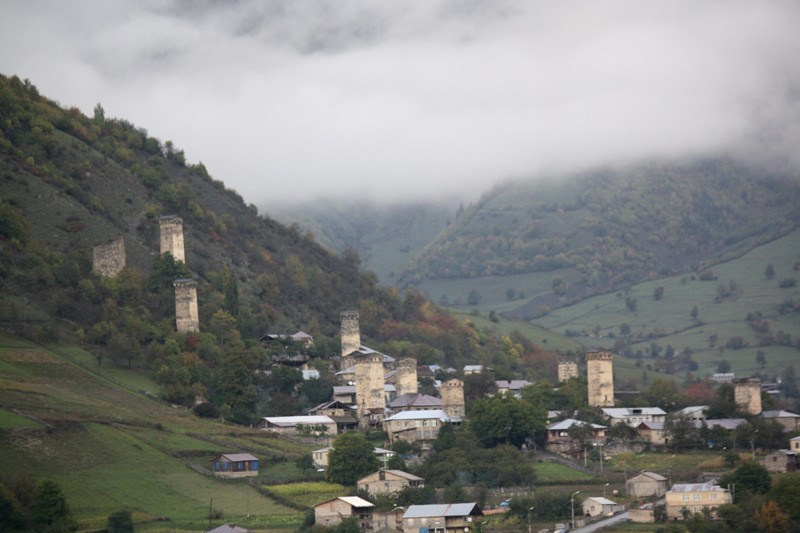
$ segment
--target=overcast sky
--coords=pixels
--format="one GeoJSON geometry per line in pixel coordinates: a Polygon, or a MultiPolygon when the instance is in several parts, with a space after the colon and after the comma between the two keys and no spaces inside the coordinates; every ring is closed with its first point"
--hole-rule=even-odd
{"type": "Polygon", "coordinates": [[[243,1],[1,0],[0,5],[0,73],[30,79],[45,96],[90,115],[96,103],[101,102],[108,116],[123,118],[184,150],[189,162],[202,161],[213,176],[240,192],[248,203],[341,194],[391,198],[414,198],[452,194],[470,199],[502,179],[558,173],[642,157],[696,155],[729,151],[797,165],[800,157],[800,1],[768,1],[490,1],[383,0],[371,1],[243,1]]]}

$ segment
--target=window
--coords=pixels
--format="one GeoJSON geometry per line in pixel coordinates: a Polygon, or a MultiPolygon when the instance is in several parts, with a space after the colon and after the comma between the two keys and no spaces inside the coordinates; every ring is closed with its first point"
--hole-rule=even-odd
{"type": "Polygon", "coordinates": [[[711,495],[711,499],[713,500],[717,500],[718,498],[718,494],[716,493],[712,493],[711,495]]]}
{"type": "Polygon", "coordinates": [[[693,497],[694,501],[699,501],[700,499],[700,494],[694,494],[693,497]]]}
{"type": "Polygon", "coordinates": [[[684,494],[683,497],[683,501],[689,501],[689,499],[690,499],[688,494],[684,494]]]}

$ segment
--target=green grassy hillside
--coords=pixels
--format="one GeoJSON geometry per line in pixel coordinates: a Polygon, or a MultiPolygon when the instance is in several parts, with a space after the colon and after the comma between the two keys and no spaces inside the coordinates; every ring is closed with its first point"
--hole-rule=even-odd
{"type": "Polygon", "coordinates": [[[133,387],[156,385],[144,374],[96,366],[96,361],[87,354],[58,347],[47,349],[25,342],[2,337],[0,344],[0,470],[7,481],[24,475],[34,479],[52,479],[62,487],[82,529],[103,527],[109,514],[122,509],[131,510],[141,529],[199,529],[206,526],[209,505],[222,512],[225,520],[250,527],[276,529],[298,527],[303,514],[272,501],[243,481],[222,482],[196,470],[210,467],[210,459],[218,453],[248,451],[262,460],[262,475],[268,477],[273,465],[284,464],[314,446],[268,437],[258,431],[199,419],[184,409],[164,403],[133,387]]]}
{"type": "MultiPolygon", "coordinates": [[[[699,365],[692,373],[701,377],[715,372],[721,359],[727,360],[738,375],[762,373],[766,376],[779,375],[787,365],[797,364],[800,347],[800,286],[780,288],[781,281],[800,278],[796,263],[800,252],[800,230],[786,236],[754,249],[740,258],[716,265],[710,270],[714,278],[703,281],[698,275],[680,275],[635,285],[626,290],[592,297],[579,303],[554,310],[534,322],[540,326],[563,333],[589,347],[613,347],[642,355],[638,364],[636,358],[618,358],[614,370],[619,379],[633,381],[641,385],[648,366],[668,371],[670,367],[682,378],[690,369],[676,358],[673,365],[663,358],[665,347],[672,346],[678,353],[690,349],[692,359],[699,365]],[[658,358],[651,357],[650,349],[653,342],[663,350],[658,358]],[[751,325],[767,329],[771,336],[759,335],[751,325]],[[761,366],[756,359],[758,351],[764,352],[766,364],[761,366]],[[663,287],[663,295],[658,301],[654,297],[655,287],[663,287]],[[768,263],[774,267],[774,277],[764,276],[768,263]],[[739,343],[729,341],[741,336],[744,346],[733,348],[739,343]],[[747,321],[748,314],[767,323],[747,321]],[[636,299],[635,310],[628,307],[629,299],[636,299]],[[692,309],[697,306],[697,319],[692,318],[692,309]],[[629,328],[630,333],[624,336],[621,332],[629,328]]],[[[650,377],[657,375],[651,370],[650,377]]]]}

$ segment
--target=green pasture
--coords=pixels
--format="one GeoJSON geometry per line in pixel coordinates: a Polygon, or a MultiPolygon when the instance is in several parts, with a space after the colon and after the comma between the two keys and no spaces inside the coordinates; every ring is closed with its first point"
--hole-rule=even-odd
{"type": "Polygon", "coordinates": [[[8,429],[25,428],[40,427],[42,425],[28,418],[19,415],[5,409],[0,408],[0,429],[8,429]]]}
{"type": "Polygon", "coordinates": [[[321,481],[317,482],[305,482],[282,485],[270,486],[269,490],[281,496],[306,506],[311,507],[321,502],[340,496],[348,495],[351,491],[347,487],[333,483],[321,481]]]}
{"type": "Polygon", "coordinates": [[[544,483],[570,482],[581,481],[587,481],[592,480],[594,476],[558,463],[552,462],[543,462],[534,464],[537,482],[544,483]]]}
{"type": "Polygon", "coordinates": [[[478,329],[491,331],[500,335],[508,335],[515,331],[517,331],[546,350],[553,350],[563,352],[579,352],[583,350],[583,346],[579,343],[556,332],[548,330],[538,325],[526,322],[502,319],[495,323],[485,316],[475,315],[461,310],[451,309],[451,313],[458,317],[465,322],[472,322],[478,329]]]}

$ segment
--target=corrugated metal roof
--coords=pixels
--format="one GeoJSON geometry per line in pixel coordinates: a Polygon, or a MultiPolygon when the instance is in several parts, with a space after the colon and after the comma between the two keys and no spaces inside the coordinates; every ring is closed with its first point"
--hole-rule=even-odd
{"type": "Polygon", "coordinates": [[[232,462],[245,461],[258,461],[258,458],[250,454],[244,453],[240,453],[236,454],[222,454],[217,457],[222,457],[232,462]]]}
{"type": "Polygon", "coordinates": [[[429,410],[417,411],[413,410],[400,412],[384,420],[387,421],[410,420],[433,419],[438,419],[445,422],[450,420],[443,410],[438,409],[436,410],[429,410]]]}
{"type": "Polygon", "coordinates": [[[615,502],[604,497],[590,497],[586,498],[587,502],[589,500],[593,501],[602,505],[617,505],[617,502],[615,502]]]}
{"type": "Polygon", "coordinates": [[[343,501],[354,507],[373,507],[375,505],[359,497],[355,496],[343,496],[337,498],[343,501]]]}
{"type": "Polygon", "coordinates": [[[419,505],[410,505],[403,515],[403,519],[410,518],[437,517],[449,517],[466,516],[474,513],[472,512],[478,510],[476,503],[457,503],[453,504],[441,504],[419,505]]]}
{"type": "Polygon", "coordinates": [[[288,427],[300,424],[308,425],[313,424],[333,424],[334,422],[330,417],[323,415],[308,415],[304,416],[294,416],[272,417],[264,417],[263,419],[271,424],[279,426],[286,426],[288,427]]]}
{"type": "Polygon", "coordinates": [[[658,407],[643,407],[641,408],[603,408],[602,412],[608,416],[614,418],[620,418],[630,416],[638,416],[642,415],[655,416],[666,415],[665,411],[658,407]]]}
{"type": "MultiPolygon", "coordinates": [[[[548,430],[567,430],[576,425],[579,426],[584,426],[590,423],[570,418],[561,421],[553,424],[547,427],[548,430]]],[[[592,423],[591,426],[594,429],[605,429],[608,427],[601,425],[592,423]]]]}
{"type": "Polygon", "coordinates": [[[674,484],[670,490],[670,492],[676,492],[680,493],[687,492],[702,492],[719,491],[728,490],[716,485],[712,481],[704,483],[684,484],[674,484]]]}

